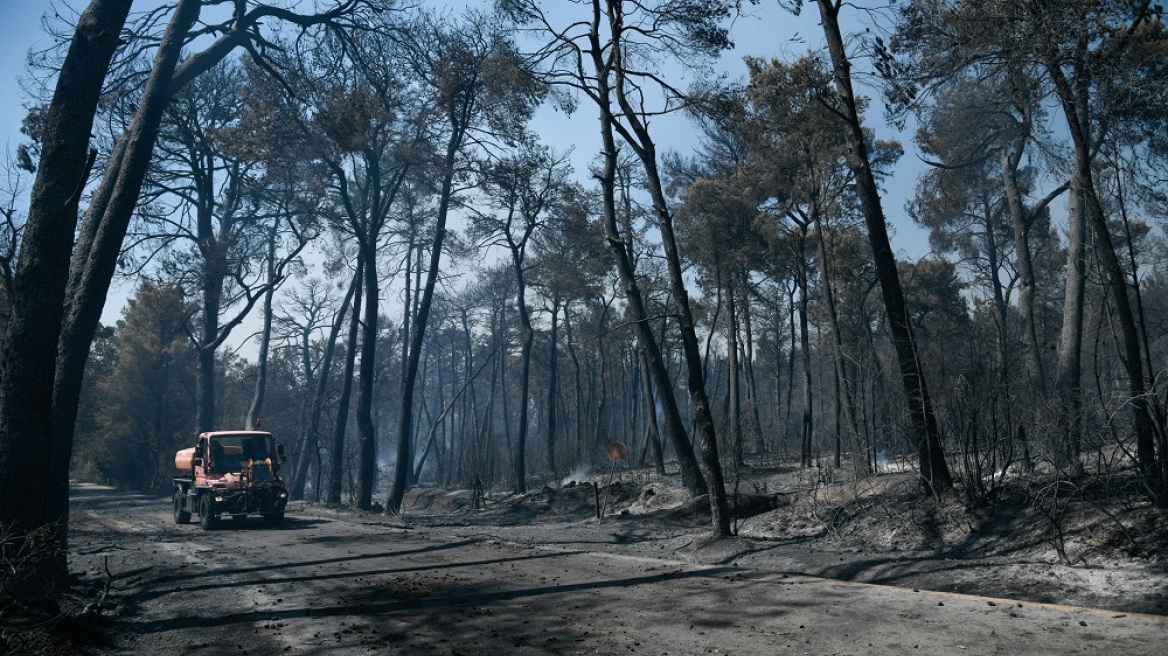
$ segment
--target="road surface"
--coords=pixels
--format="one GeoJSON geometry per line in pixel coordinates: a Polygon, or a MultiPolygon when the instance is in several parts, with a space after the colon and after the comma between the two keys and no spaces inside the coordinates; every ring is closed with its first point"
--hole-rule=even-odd
{"type": "Polygon", "coordinates": [[[851,583],[735,567],[718,567],[585,550],[523,546],[496,539],[456,537],[379,518],[318,511],[293,512],[279,529],[266,529],[260,519],[224,520],[217,531],[173,523],[167,499],[135,496],[90,485],[74,489],[71,566],[91,580],[113,573],[113,593],[124,602],[114,643],[101,653],[142,655],[307,655],[646,654],[650,655],[863,654],[1163,654],[1168,647],[1168,617],[1083,609],[851,583]]]}

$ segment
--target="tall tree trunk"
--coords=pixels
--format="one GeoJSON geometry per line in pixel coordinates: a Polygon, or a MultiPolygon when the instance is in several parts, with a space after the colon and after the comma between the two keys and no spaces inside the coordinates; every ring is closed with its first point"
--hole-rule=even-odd
{"type": "Polygon", "coordinates": [[[647,357],[642,350],[640,356],[642,363],[640,369],[646,408],[646,416],[650,443],[653,451],[655,469],[658,475],[662,476],[666,473],[664,457],[664,451],[660,436],[657,418],[657,404],[654,396],[652,382],[648,369],[647,357]]]}
{"type": "MultiPolygon", "coordinates": [[[[656,157],[656,147],[648,132],[647,126],[637,119],[638,113],[629,98],[621,47],[616,47],[613,54],[616,79],[613,89],[628,127],[609,117],[610,125],[621,132],[625,142],[633,148],[642,164],[665,254],[673,302],[676,307],[687,374],[687,384],[692,407],[695,430],[710,495],[712,530],[715,538],[725,537],[731,535],[729,514],[715,428],[706,386],[700,349],[683,273],[680,254],[674,232],[673,221],[666,202],[656,157]]],[[[617,34],[623,27],[615,16],[610,28],[617,34]]]]}
{"type": "Polygon", "coordinates": [[[331,445],[330,480],[327,503],[337,505],[341,504],[343,485],[344,448],[357,352],[360,342],[360,328],[362,312],[362,305],[365,261],[363,255],[359,253],[353,283],[353,306],[349,324],[347,349],[341,389],[331,445]]]}
{"type": "Polygon", "coordinates": [[[797,223],[796,271],[799,290],[798,316],[801,372],[802,376],[801,386],[802,390],[802,414],[800,440],[801,467],[813,467],[814,435],[814,417],[813,408],[814,394],[812,380],[812,363],[809,330],[809,307],[810,299],[806,247],[807,236],[806,223],[797,223]]]}
{"type": "Polygon", "coordinates": [[[520,319],[521,335],[520,391],[517,426],[517,436],[514,448],[513,464],[515,479],[515,492],[519,494],[527,493],[526,468],[526,448],[529,418],[530,378],[530,364],[534,333],[526,303],[526,286],[522,271],[522,264],[516,253],[515,267],[517,280],[516,302],[520,319]]]}
{"type": "Polygon", "coordinates": [[[552,310],[550,320],[548,382],[548,388],[546,410],[547,415],[545,440],[546,446],[548,470],[554,474],[557,470],[556,444],[557,438],[557,418],[556,401],[559,393],[558,366],[558,318],[561,302],[558,296],[552,299],[552,310]]]}
{"type": "Polygon", "coordinates": [[[789,328],[789,339],[790,347],[788,351],[787,364],[786,387],[788,391],[786,395],[784,416],[782,426],[785,443],[789,444],[793,412],[794,394],[796,387],[796,376],[795,371],[798,348],[798,305],[795,299],[795,293],[798,286],[796,285],[788,290],[789,316],[788,324],[789,328]]]}
{"type": "Polygon", "coordinates": [[[376,258],[376,234],[367,234],[360,245],[364,253],[364,288],[365,304],[359,368],[358,397],[356,412],[359,451],[356,504],[358,509],[366,511],[371,510],[376,474],[376,436],[372,413],[374,390],[376,379],[376,348],[378,335],[379,285],[376,258]]]}
{"type": "Polygon", "coordinates": [[[583,438],[584,414],[583,386],[582,381],[582,369],[575,345],[568,306],[565,306],[564,323],[566,334],[566,341],[573,368],[574,392],[573,430],[576,453],[574,460],[578,462],[583,438]]]}
{"type": "MultiPolygon", "coordinates": [[[[76,417],[76,403],[66,419],[69,430],[58,430],[55,405],[54,373],[59,365],[58,350],[65,314],[70,262],[81,197],[96,154],[89,149],[89,139],[101,89],[131,5],[130,0],[93,0],[80,16],[45,117],[40,166],[31,193],[26,225],[9,301],[11,313],[0,349],[0,523],[24,532],[59,520],[58,538],[64,547],[68,538],[64,525],[68,515],[68,468],[72,445],[72,424],[76,417]]],[[[84,359],[70,388],[79,396],[84,359]]],[[[64,560],[47,565],[64,574],[64,560]]]]}
{"type": "MultiPolygon", "coordinates": [[[[164,111],[176,87],[174,76],[183,43],[199,12],[200,4],[197,0],[180,0],[160,42],[151,73],[139,102],[139,108],[108,160],[102,182],[91,198],[69,268],[64,320],[58,334],[50,323],[36,328],[59,337],[58,351],[52,396],[52,461],[49,478],[54,484],[48,502],[55,516],[64,521],[68,516],[68,476],[74,429],[85,367],[121,250],[122,243],[137,203],[139,193],[150,162],[164,111]]],[[[5,399],[13,398],[0,392],[5,399]]]]}
{"type": "MultiPolygon", "coordinates": [[[[312,465],[312,459],[307,456],[309,441],[309,418],[314,408],[315,399],[314,392],[319,388],[312,356],[312,336],[315,325],[300,326],[298,337],[298,347],[301,371],[304,378],[304,382],[298,416],[299,431],[289,455],[292,465],[288,468],[291,472],[288,485],[289,499],[298,499],[303,495],[304,485],[299,486],[299,496],[297,492],[297,481],[302,478],[307,482],[307,471],[312,465]]],[[[315,450],[319,451],[315,435],[311,440],[315,450]]],[[[332,354],[326,352],[325,357],[330,359],[332,354]]]]}
{"type": "Polygon", "coordinates": [[[750,290],[749,275],[744,268],[738,273],[741,279],[742,295],[740,306],[745,335],[742,351],[743,370],[746,386],[746,397],[749,408],[751,448],[751,453],[760,454],[766,450],[764,444],[757,383],[754,368],[754,351],[752,305],[750,298],[750,290]]]}
{"type": "MultiPolygon", "coordinates": [[[[318,434],[330,380],[331,368],[337,341],[349,306],[361,285],[358,279],[354,279],[350,284],[340,308],[337,312],[331,325],[319,367],[308,420],[301,441],[302,447],[294,472],[290,494],[293,499],[302,499],[306,485],[310,463],[319,462],[318,434]]],[[[315,493],[321,493],[318,488],[315,493]]]]}
{"type": "Polygon", "coordinates": [[[787,389],[786,402],[783,420],[783,426],[784,444],[791,444],[791,418],[794,412],[795,382],[795,361],[799,352],[799,303],[795,302],[795,290],[799,287],[796,285],[787,290],[787,328],[791,334],[787,336],[791,341],[791,348],[787,350],[787,389]]]}
{"type": "Polygon", "coordinates": [[[273,299],[277,285],[275,265],[276,253],[276,230],[274,225],[269,231],[268,250],[267,254],[268,286],[264,296],[263,307],[263,324],[261,329],[260,344],[257,360],[257,378],[253,398],[245,424],[246,429],[255,429],[260,425],[266,392],[269,354],[272,327],[273,299]]]}
{"type": "Polygon", "coordinates": [[[954,486],[943,452],[939,426],[918,357],[917,347],[906,305],[894,254],[889,241],[879,190],[871,166],[866,139],[860,118],[851,79],[850,64],[838,21],[840,5],[834,0],[817,0],[823,27],[833,65],[833,75],[842,106],[845,134],[848,146],[848,161],[856,180],[856,189],[865,221],[891,333],[911,416],[914,440],[917,444],[921,481],[934,494],[948,491],[954,486]]]}
{"type": "Polygon", "coordinates": [[[728,312],[727,331],[728,343],[727,348],[728,362],[727,360],[728,380],[727,392],[729,403],[727,423],[730,427],[733,450],[734,464],[736,468],[744,466],[744,438],[742,428],[742,420],[738,331],[738,312],[735,296],[735,276],[727,275],[726,295],[728,312]]]}
{"type": "MultiPolygon", "coordinates": [[[[1084,321],[1085,289],[1087,273],[1086,222],[1082,183],[1077,167],[1072,173],[1068,203],[1068,230],[1066,276],[1061,328],[1056,355],[1055,389],[1059,406],[1056,424],[1057,430],[1064,440],[1061,451],[1065,459],[1062,464],[1071,466],[1076,472],[1081,468],[1080,447],[1082,401],[1081,364],[1084,321]]],[[[1089,120],[1085,100],[1081,97],[1078,104],[1080,120],[1089,120]]]]}
{"type": "MultiPolygon", "coordinates": [[[[602,189],[603,216],[606,243],[615,260],[631,318],[634,323],[640,345],[648,358],[651,372],[663,409],[665,428],[673,445],[679,462],[683,484],[691,496],[698,497],[709,492],[706,479],[702,473],[686,432],[660,348],[653,334],[626,244],[618,231],[615,203],[615,185],[617,150],[613,133],[615,121],[610,105],[612,94],[610,86],[611,63],[603,61],[606,51],[599,43],[600,6],[594,2],[594,12],[592,29],[589,37],[592,50],[591,55],[597,76],[602,143],[603,166],[599,178],[602,189]]],[[[700,371],[700,358],[697,363],[700,371]]]]}
{"type": "Polygon", "coordinates": [[[1030,135],[1030,112],[1028,106],[1020,106],[1023,118],[1019,127],[1019,134],[1001,156],[1007,205],[1011,218],[1016,253],[1015,266],[1018,274],[1019,294],[1019,312],[1021,320],[1025,362],[1036,392],[1041,396],[1045,394],[1046,384],[1037,332],[1035,300],[1035,276],[1029,241],[1029,217],[1023,203],[1021,190],[1018,181],[1018,172],[1025,147],[1030,135]]]}
{"type": "Polygon", "coordinates": [[[1076,173],[1081,183],[1087,219],[1093,229],[1097,242],[1097,249],[1106,279],[1106,284],[1113,301],[1122,337],[1123,360],[1128,379],[1130,401],[1136,435],[1137,463],[1141,473],[1159,503],[1168,505],[1168,495],[1156,464],[1155,443],[1155,422],[1147,390],[1139,334],[1128,293],[1127,276],[1117,255],[1107,219],[1093,181],[1090,130],[1090,123],[1080,113],[1082,108],[1071,82],[1066,78],[1058,61],[1051,57],[1045,63],[1058,94],[1074,145],[1076,173]]]}
{"type": "Polygon", "coordinates": [[[196,346],[198,361],[196,388],[197,392],[196,421],[195,432],[199,433],[215,430],[215,365],[219,328],[219,316],[222,294],[222,277],[213,275],[209,261],[208,268],[203,277],[202,325],[200,329],[199,341],[196,346]]]}
{"type": "MultiPolygon", "coordinates": [[[[412,223],[408,234],[408,241],[403,279],[404,283],[403,287],[404,295],[401,330],[400,384],[405,382],[411,326],[411,319],[414,313],[414,308],[411,301],[411,277],[414,266],[412,255],[414,251],[413,242],[415,238],[414,227],[412,223]]],[[[420,260],[417,266],[420,270],[420,260]]]]}
{"type": "Polygon", "coordinates": [[[451,132],[447,145],[442,172],[443,176],[429,266],[421,295],[417,297],[418,305],[415,315],[415,325],[409,346],[406,374],[402,387],[399,418],[397,456],[393,486],[386,503],[386,511],[396,514],[400,511],[411,473],[412,451],[411,437],[413,430],[413,400],[420,360],[420,356],[440,266],[442,248],[446,235],[446,224],[453,192],[456,158],[465,134],[468,116],[455,116],[451,123],[451,132]]]}
{"type": "MultiPolygon", "coordinates": [[[[857,472],[870,473],[866,456],[861,458],[861,453],[866,454],[866,446],[855,413],[855,401],[852,382],[848,372],[841,325],[832,284],[832,263],[827,246],[828,235],[825,230],[823,218],[819,211],[814,211],[813,218],[816,228],[822,292],[833,339],[833,350],[838,402],[837,407],[843,414],[842,419],[851,438],[853,453],[853,465],[857,472]]],[[[840,466],[840,455],[837,447],[836,466],[840,466]]],[[[840,438],[837,430],[837,446],[840,438]]]]}

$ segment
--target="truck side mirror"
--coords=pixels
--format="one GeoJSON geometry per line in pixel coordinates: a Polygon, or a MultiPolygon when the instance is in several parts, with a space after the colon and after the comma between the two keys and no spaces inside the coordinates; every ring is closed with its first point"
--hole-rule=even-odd
{"type": "Polygon", "coordinates": [[[282,464],[286,461],[284,445],[278,442],[276,447],[278,458],[279,463],[282,464]]]}

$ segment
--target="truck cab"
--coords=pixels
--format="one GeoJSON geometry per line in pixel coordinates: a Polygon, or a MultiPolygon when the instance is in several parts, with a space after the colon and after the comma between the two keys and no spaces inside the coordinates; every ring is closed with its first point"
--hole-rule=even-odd
{"type": "Polygon", "coordinates": [[[195,446],[178,451],[175,457],[176,475],[174,479],[173,501],[175,522],[182,525],[197,515],[203,528],[213,528],[222,514],[241,520],[252,514],[260,514],[269,527],[282,523],[288,496],[279,468],[285,461],[283,445],[276,442],[271,433],[258,431],[217,431],[198,434],[195,446]]]}

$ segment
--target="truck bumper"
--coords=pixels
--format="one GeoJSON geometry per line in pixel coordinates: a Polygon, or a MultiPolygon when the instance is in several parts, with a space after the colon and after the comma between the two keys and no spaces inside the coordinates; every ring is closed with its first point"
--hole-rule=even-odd
{"type": "Polygon", "coordinates": [[[216,492],[215,509],[218,513],[227,514],[262,514],[283,512],[287,502],[287,494],[285,490],[278,488],[260,488],[243,492],[216,492]]]}

